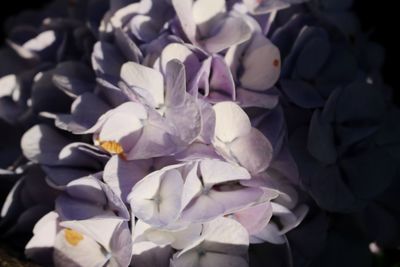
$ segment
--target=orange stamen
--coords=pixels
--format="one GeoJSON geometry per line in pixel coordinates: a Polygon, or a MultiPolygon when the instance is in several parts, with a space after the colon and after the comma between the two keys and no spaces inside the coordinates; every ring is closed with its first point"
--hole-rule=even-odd
{"type": "Polygon", "coordinates": [[[65,229],[65,238],[68,243],[73,246],[74,246],[78,245],[80,241],[84,239],[84,236],[78,232],[74,230],[67,228],[69,229],[65,229]]]}

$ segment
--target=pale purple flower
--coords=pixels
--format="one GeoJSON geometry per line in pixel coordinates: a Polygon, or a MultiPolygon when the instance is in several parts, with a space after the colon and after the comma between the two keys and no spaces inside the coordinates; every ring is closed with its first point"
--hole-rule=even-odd
{"type": "MultiPolygon", "coordinates": [[[[198,162],[190,162],[166,167],[147,176],[133,187],[132,191],[128,197],[134,215],[150,225],[163,228],[172,229],[179,228],[194,222],[205,222],[222,215],[228,214],[234,211],[251,205],[264,196],[264,191],[256,188],[246,188],[239,183],[242,180],[250,179],[250,174],[243,168],[218,160],[205,159],[198,162]]],[[[271,194],[268,198],[275,198],[271,194]]]]}

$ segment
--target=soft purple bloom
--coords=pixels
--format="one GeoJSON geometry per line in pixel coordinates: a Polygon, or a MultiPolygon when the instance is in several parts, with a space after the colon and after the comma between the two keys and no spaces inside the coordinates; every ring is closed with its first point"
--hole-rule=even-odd
{"type": "Polygon", "coordinates": [[[5,130],[1,139],[6,143],[0,150],[0,177],[5,189],[12,188],[3,206],[0,227],[9,239],[20,233],[24,242],[28,239],[34,224],[44,215],[33,230],[34,236],[26,247],[26,255],[40,263],[61,266],[155,266],[160,267],[209,266],[348,266],[369,266],[371,262],[368,246],[397,248],[399,243],[397,202],[399,150],[398,109],[391,104],[391,90],[384,84],[381,73],[385,51],[361,32],[350,10],[353,1],[253,0],[140,0],[92,0],[67,3],[62,1],[36,15],[19,17],[8,25],[8,48],[0,50],[0,57],[10,64],[10,70],[0,67],[0,124],[5,130]],[[21,141],[22,157],[16,144],[24,131],[21,141]]]}

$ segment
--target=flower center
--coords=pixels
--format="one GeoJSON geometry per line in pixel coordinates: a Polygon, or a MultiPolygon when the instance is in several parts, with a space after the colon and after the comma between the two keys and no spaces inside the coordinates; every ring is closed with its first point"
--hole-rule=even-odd
{"type": "Polygon", "coordinates": [[[68,228],[69,229],[65,229],[65,238],[68,243],[73,246],[74,246],[78,245],[80,241],[84,239],[83,235],[76,231],[68,228]]]}
{"type": "Polygon", "coordinates": [[[124,158],[125,156],[123,148],[118,142],[114,141],[100,141],[99,144],[100,147],[111,154],[116,154],[124,158]]]}

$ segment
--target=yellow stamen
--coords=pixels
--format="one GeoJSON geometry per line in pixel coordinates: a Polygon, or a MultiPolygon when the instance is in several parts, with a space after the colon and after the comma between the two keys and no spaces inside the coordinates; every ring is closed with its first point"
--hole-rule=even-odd
{"type": "Polygon", "coordinates": [[[120,154],[124,153],[124,151],[122,147],[118,142],[112,141],[100,141],[100,147],[101,147],[108,152],[112,154],[120,154]]]}
{"type": "Polygon", "coordinates": [[[84,236],[78,232],[74,230],[66,228],[64,232],[65,232],[65,238],[70,245],[74,246],[78,245],[80,241],[84,239],[84,236]]]}
{"type": "Polygon", "coordinates": [[[123,148],[118,142],[114,141],[97,141],[99,142],[99,146],[109,153],[118,155],[123,159],[125,159],[125,154],[123,148]]]}

